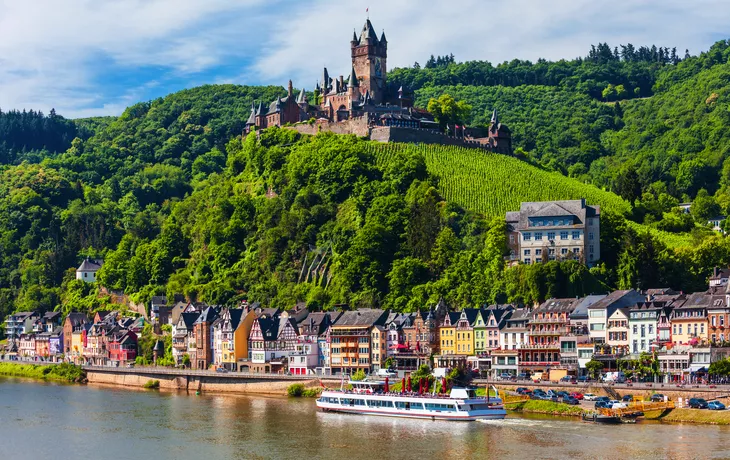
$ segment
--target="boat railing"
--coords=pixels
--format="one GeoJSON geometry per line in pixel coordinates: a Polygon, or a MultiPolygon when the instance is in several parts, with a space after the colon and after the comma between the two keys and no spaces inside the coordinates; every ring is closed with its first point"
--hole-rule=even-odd
{"type": "MultiPolygon", "coordinates": [[[[360,395],[375,396],[388,396],[395,397],[399,396],[413,398],[444,399],[457,399],[455,398],[451,398],[449,394],[438,393],[438,394],[406,392],[407,393],[395,392],[365,392],[342,389],[325,389],[325,391],[331,391],[347,395],[360,396],[360,395]]],[[[488,399],[486,396],[476,396],[467,399],[472,400],[485,400],[483,401],[502,399],[491,395],[488,399]]]]}

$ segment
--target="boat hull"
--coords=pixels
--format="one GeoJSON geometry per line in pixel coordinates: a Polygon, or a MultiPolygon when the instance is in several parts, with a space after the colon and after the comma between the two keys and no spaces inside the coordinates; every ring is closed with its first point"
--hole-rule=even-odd
{"type": "Polygon", "coordinates": [[[505,419],[506,412],[501,406],[486,410],[470,411],[446,412],[437,412],[418,410],[376,409],[346,406],[318,402],[317,407],[326,412],[394,417],[405,418],[435,420],[462,421],[493,420],[505,419]]]}
{"type": "Polygon", "coordinates": [[[505,418],[506,412],[494,411],[495,413],[486,415],[462,416],[436,415],[420,414],[392,413],[376,411],[356,411],[344,409],[332,409],[322,408],[323,411],[328,412],[335,412],[351,414],[370,415],[416,419],[423,419],[437,421],[447,420],[450,421],[467,421],[490,420],[500,420],[505,418]]]}

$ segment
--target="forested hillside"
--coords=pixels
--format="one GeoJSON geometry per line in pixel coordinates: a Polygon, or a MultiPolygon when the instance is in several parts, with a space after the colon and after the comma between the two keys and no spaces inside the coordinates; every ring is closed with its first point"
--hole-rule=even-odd
{"type": "Polygon", "coordinates": [[[474,107],[470,121],[474,125],[488,125],[493,107],[498,110],[502,122],[511,127],[516,147],[521,147],[539,164],[616,192],[630,202],[639,201],[637,218],[652,223],[662,220],[675,202],[693,200],[704,188],[717,204],[709,208],[720,214],[730,214],[730,166],[722,167],[728,155],[728,123],[730,119],[728,87],[730,43],[721,40],[698,56],[685,55],[681,60],[676,51],[653,47],[636,48],[630,45],[613,48],[605,44],[592,48],[586,57],[570,61],[548,62],[513,61],[494,66],[487,62],[456,63],[454,57],[437,59],[428,66],[393,70],[389,84],[394,87],[404,85],[416,91],[416,104],[425,108],[429,99],[446,92],[474,107]],[[659,209],[656,205],[662,194],[674,198],[662,200],[671,205],[659,209]]]}
{"type": "Polygon", "coordinates": [[[67,120],[57,115],[15,112],[0,115],[5,155],[0,163],[0,316],[15,309],[95,309],[109,307],[110,297],[98,296],[98,286],[73,280],[73,270],[86,255],[105,259],[100,283],[142,302],[157,294],[185,293],[190,299],[226,304],[244,298],[286,308],[299,300],[325,307],[343,303],[410,310],[441,298],[459,307],[498,301],[532,302],[551,296],[572,296],[614,288],[670,287],[687,291],[702,289],[713,266],[730,265],[730,240],[701,228],[709,215],[729,211],[730,165],[727,161],[728,46],[722,41],[706,54],[680,59],[672,51],[645,48],[615,52],[606,45],[595,48],[586,59],[557,63],[461,64],[442,58],[421,69],[395,70],[392,82],[409,80],[421,105],[444,91],[473,105],[473,123],[486,123],[494,106],[513,131],[518,149],[515,158],[450,147],[379,145],[349,136],[320,135],[303,139],[290,130],[271,129],[244,139],[240,135],[253,100],[269,101],[285,92],[279,87],[204,86],[129,107],[119,118],[67,120]],[[589,269],[577,261],[505,268],[503,212],[519,207],[519,201],[581,197],[602,207],[602,265],[589,269]],[[691,215],[676,212],[678,202],[694,198],[691,215]]]}

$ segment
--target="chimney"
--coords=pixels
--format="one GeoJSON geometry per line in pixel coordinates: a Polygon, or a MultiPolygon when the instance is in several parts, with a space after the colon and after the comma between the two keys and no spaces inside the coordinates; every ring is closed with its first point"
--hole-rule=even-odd
{"type": "Polygon", "coordinates": [[[291,80],[289,80],[288,85],[288,96],[291,97],[293,96],[293,84],[291,80]]]}

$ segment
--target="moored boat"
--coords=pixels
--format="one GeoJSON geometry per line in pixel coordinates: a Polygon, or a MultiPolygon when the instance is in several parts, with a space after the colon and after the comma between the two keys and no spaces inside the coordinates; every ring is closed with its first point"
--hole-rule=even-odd
{"type": "Polygon", "coordinates": [[[496,397],[480,397],[476,395],[476,389],[471,387],[453,387],[448,394],[417,392],[389,392],[387,382],[371,381],[350,381],[353,390],[324,390],[316,403],[322,411],[438,420],[474,421],[479,420],[502,419],[507,415],[501,399],[496,397]]]}

